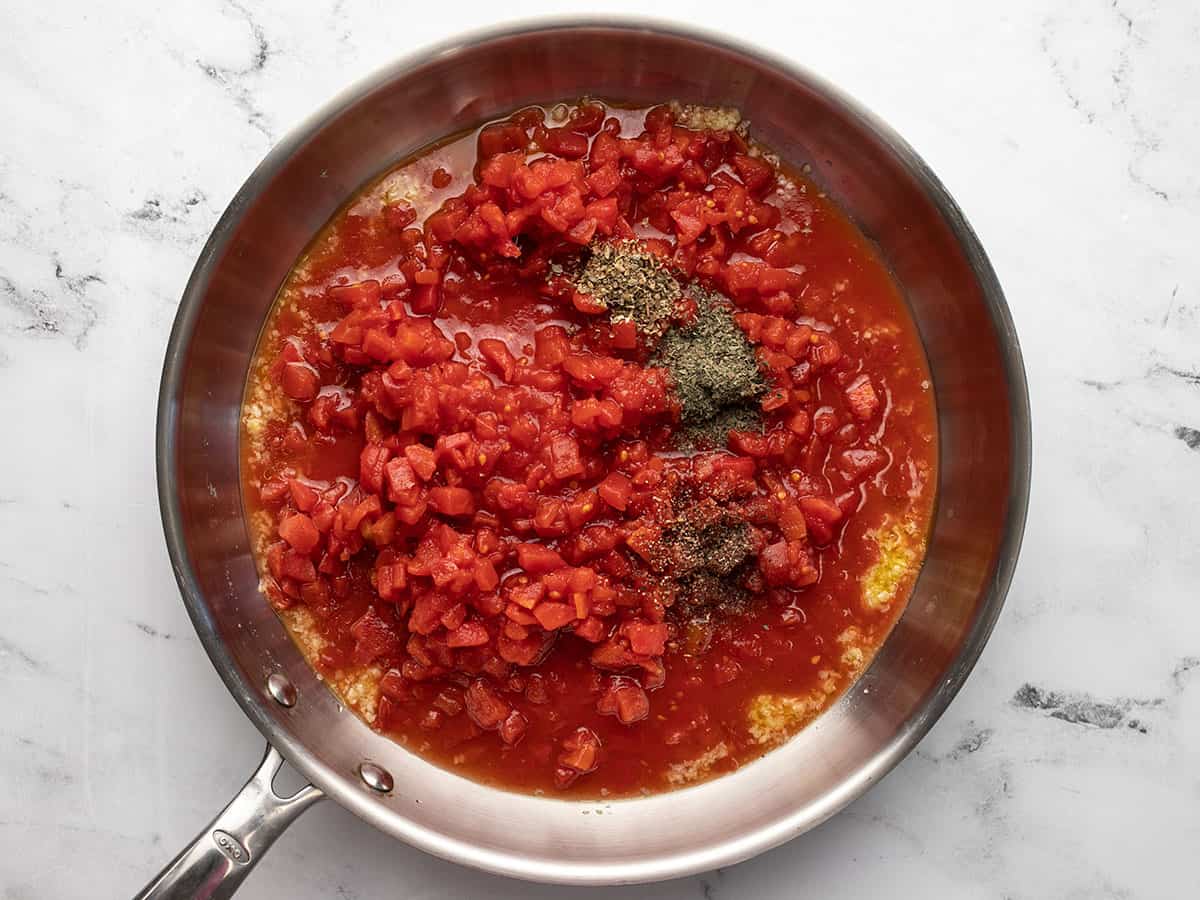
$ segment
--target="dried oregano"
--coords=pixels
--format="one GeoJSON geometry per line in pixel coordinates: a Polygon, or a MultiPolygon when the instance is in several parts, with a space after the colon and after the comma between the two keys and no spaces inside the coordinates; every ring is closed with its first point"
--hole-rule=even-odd
{"type": "Polygon", "coordinates": [[[678,281],[656,256],[648,252],[635,241],[604,242],[593,246],[574,284],[577,289],[608,309],[612,322],[633,321],[641,334],[652,341],[664,332],[682,297],[682,289],[678,281]]]}

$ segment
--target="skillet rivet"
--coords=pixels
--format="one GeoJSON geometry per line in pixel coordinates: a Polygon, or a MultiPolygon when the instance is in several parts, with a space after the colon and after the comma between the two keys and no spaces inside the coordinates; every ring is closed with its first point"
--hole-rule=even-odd
{"type": "Polygon", "coordinates": [[[298,695],[295,687],[287,677],[281,673],[271,673],[267,680],[267,690],[274,700],[285,708],[291,708],[296,704],[298,695]]]}
{"type": "Polygon", "coordinates": [[[359,774],[364,783],[373,790],[380,793],[390,793],[395,785],[390,773],[377,764],[365,760],[359,767],[359,774]]]}

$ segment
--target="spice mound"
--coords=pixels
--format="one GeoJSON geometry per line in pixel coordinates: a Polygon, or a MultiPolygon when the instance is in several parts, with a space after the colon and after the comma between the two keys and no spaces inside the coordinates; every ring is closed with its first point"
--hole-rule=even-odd
{"type": "Polygon", "coordinates": [[[675,504],[680,512],[665,526],[662,537],[662,552],[654,568],[668,575],[675,583],[677,592],[674,614],[676,621],[684,623],[693,618],[706,618],[714,614],[744,612],[750,596],[746,584],[762,588],[755,580],[752,556],[760,541],[741,512],[718,503],[711,496],[698,500],[688,496],[688,502],[675,504]]]}
{"type": "Polygon", "coordinates": [[[612,323],[633,322],[642,337],[653,339],[662,334],[675,314],[683,295],[680,284],[659,258],[650,253],[637,241],[600,242],[591,249],[575,283],[576,289],[609,312],[612,323]]]}
{"type": "Polygon", "coordinates": [[[670,371],[679,403],[683,439],[686,444],[704,447],[723,447],[731,430],[762,430],[760,402],[767,389],[753,346],[735,322],[729,302],[713,292],[694,286],[696,313],[692,323],[675,326],[666,331],[651,362],[670,371]]]}

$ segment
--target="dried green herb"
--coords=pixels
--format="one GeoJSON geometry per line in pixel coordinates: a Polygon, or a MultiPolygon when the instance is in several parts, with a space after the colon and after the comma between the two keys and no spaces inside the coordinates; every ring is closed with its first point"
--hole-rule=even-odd
{"type": "Polygon", "coordinates": [[[671,373],[680,405],[683,443],[694,447],[723,446],[731,429],[752,430],[761,428],[760,399],[767,389],[752,346],[734,320],[728,303],[718,295],[693,286],[692,294],[697,304],[697,316],[689,326],[673,326],[663,335],[651,364],[664,367],[671,373]]]}
{"type": "Polygon", "coordinates": [[[575,281],[575,289],[590,296],[608,309],[612,322],[633,321],[641,334],[653,339],[662,334],[682,297],[681,285],[656,256],[644,250],[635,241],[617,241],[595,245],[575,281]]]}

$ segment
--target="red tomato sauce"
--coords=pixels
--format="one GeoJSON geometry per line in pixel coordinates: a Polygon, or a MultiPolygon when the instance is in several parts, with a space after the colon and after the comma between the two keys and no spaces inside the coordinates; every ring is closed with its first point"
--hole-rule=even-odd
{"type": "Polygon", "coordinates": [[[431,147],[362,189],[329,223],[292,270],[264,330],[248,382],[243,421],[243,489],[264,590],[314,668],[370,724],[436,764],[501,788],[576,797],[619,796],[666,790],[728,772],[756,758],[801,728],[854,681],[901,612],[920,565],[934,499],[937,447],[933,397],[923,352],[896,284],[871,244],[805,174],[782,166],[740,131],[677,109],[627,110],[591,102],[530,109],[431,147]],[[684,288],[673,323],[686,328],[701,288],[718,294],[750,344],[765,384],[760,429],[732,430],[721,444],[696,450],[679,442],[681,408],[672,374],[655,363],[650,340],[574,287],[571,262],[605,240],[627,242],[657,256],[684,288]],[[681,602],[676,537],[683,513],[698,522],[735,521],[741,549],[725,585],[739,600],[704,607],[681,602]]]}

